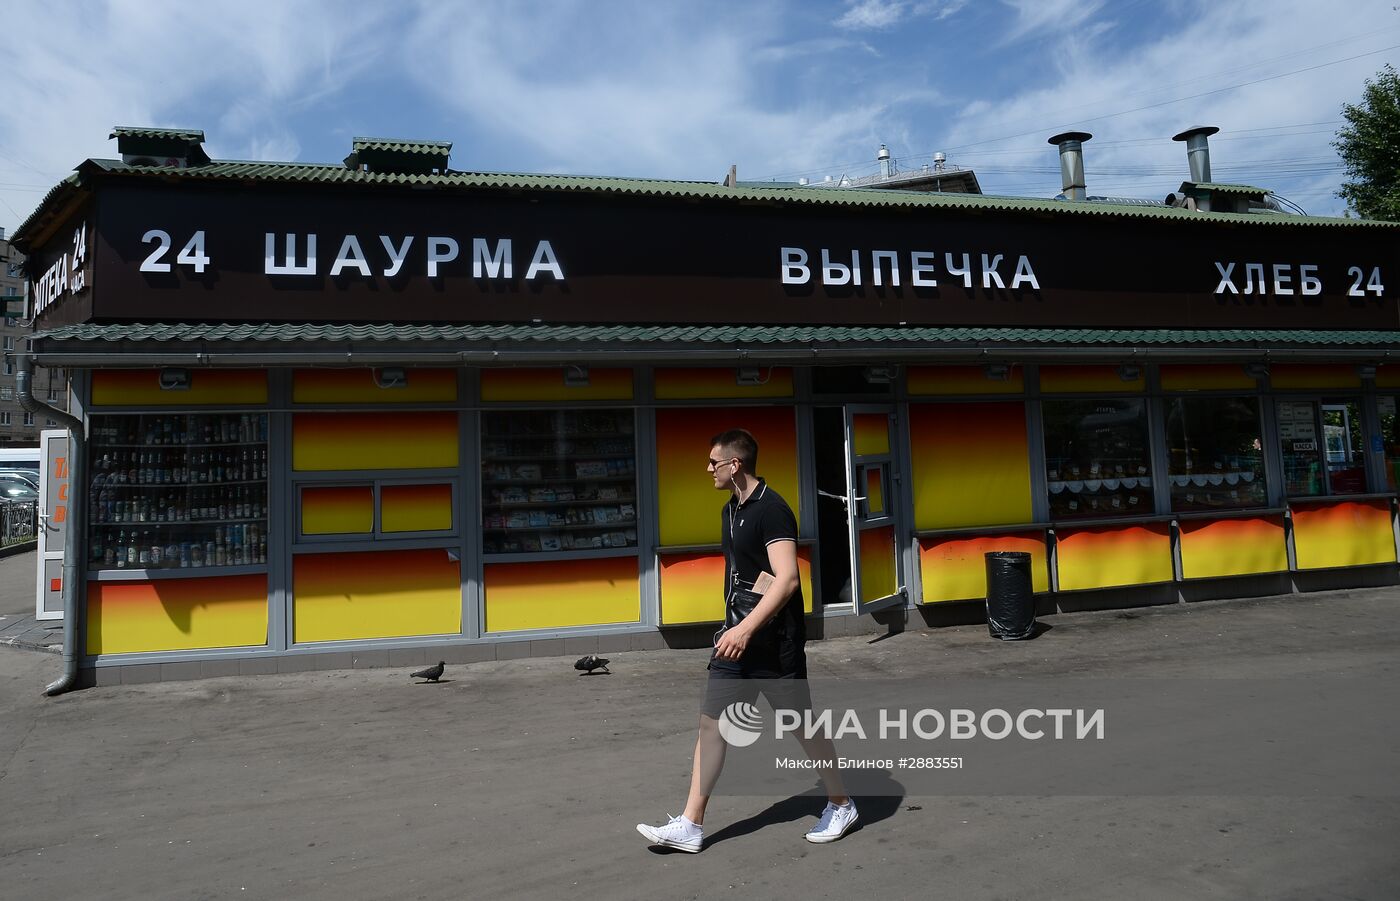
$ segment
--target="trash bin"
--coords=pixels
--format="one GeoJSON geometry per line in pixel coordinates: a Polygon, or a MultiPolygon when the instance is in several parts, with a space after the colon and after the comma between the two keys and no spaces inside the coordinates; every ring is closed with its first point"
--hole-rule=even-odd
{"type": "Polygon", "coordinates": [[[1032,556],[1025,552],[987,552],[985,556],[987,590],[986,605],[987,622],[990,635],[1001,640],[1019,640],[1032,637],[1035,627],[1035,610],[1031,574],[1032,556]]]}

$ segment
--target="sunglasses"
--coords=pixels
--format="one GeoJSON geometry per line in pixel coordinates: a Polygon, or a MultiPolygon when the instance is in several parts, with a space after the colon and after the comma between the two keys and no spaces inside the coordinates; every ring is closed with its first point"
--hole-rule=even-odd
{"type": "Polygon", "coordinates": [[[728,463],[731,463],[737,460],[737,458],[730,458],[721,460],[709,459],[708,462],[708,469],[715,469],[728,463]]]}

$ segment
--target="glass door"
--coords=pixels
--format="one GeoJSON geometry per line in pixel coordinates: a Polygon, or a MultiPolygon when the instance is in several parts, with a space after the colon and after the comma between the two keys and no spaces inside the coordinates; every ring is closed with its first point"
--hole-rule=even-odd
{"type": "Polygon", "coordinates": [[[894,468],[896,424],[894,408],[888,405],[872,406],[859,405],[845,407],[847,478],[847,501],[853,594],[858,612],[865,613],[903,604],[907,597],[900,551],[896,484],[899,478],[894,468]]]}

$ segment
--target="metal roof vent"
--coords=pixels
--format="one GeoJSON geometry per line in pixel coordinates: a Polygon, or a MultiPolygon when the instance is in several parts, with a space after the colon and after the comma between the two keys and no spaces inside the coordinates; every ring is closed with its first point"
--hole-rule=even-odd
{"type": "Polygon", "coordinates": [[[203,130],[115,126],[108,138],[116,138],[123,162],[130,166],[184,168],[208,164],[210,159],[201,146],[205,138],[203,130]]]}
{"type": "Polygon", "coordinates": [[[1175,135],[1172,140],[1186,142],[1191,181],[1197,183],[1211,183],[1210,159],[1208,137],[1219,132],[1219,127],[1204,127],[1198,126],[1175,135]]]}
{"type": "Polygon", "coordinates": [[[1047,142],[1058,147],[1062,179],[1062,189],[1064,198],[1073,201],[1084,201],[1087,196],[1083,161],[1082,144],[1092,138],[1091,133],[1070,131],[1050,137],[1047,142]]]}
{"type": "Polygon", "coordinates": [[[357,137],[352,139],[352,153],[345,158],[344,163],[349,169],[380,173],[423,175],[446,172],[452,146],[451,141],[428,141],[357,137]]]}

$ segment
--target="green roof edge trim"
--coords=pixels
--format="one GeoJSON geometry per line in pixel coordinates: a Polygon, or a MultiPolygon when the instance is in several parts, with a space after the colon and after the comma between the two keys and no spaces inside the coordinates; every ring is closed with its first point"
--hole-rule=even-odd
{"type": "Polygon", "coordinates": [[[465,341],[645,343],[680,342],[707,344],[798,344],[862,342],[880,344],[940,344],[992,342],[1015,344],[1095,345],[1192,345],[1197,346],[1287,344],[1323,346],[1400,345],[1400,331],[1326,331],[1320,330],[1013,328],[977,327],[613,325],[401,325],[174,323],[134,323],[130,324],[81,324],[57,327],[31,336],[32,340],[51,342],[210,342],[283,343],[315,341],[410,342],[465,341]]]}

